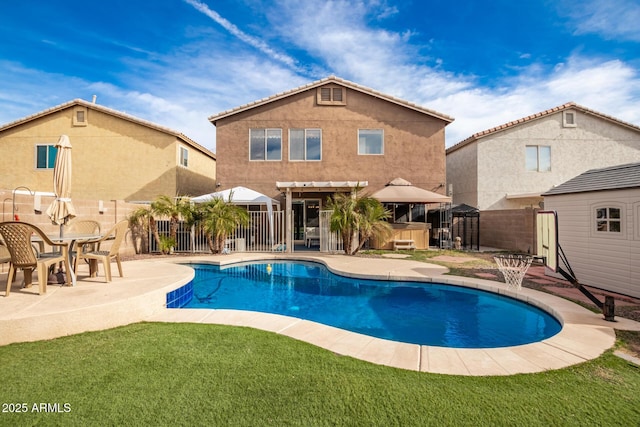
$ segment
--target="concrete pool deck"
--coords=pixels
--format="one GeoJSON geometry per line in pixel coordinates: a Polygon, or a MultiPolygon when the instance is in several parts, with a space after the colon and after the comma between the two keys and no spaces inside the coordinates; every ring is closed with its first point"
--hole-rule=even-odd
{"type": "MultiPolygon", "coordinates": [[[[602,316],[558,296],[524,288],[516,292],[507,290],[506,285],[500,282],[446,275],[447,269],[437,265],[403,259],[350,257],[339,255],[233,254],[162,258],[128,261],[123,264],[125,278],[115,275],[111,283],[104,283],[104,277],[88,278],[88,266],[80,266],[78,286],[74,287],[49,286],[45,295],[37,295],[37,286],[27,289],[19,289],[20,276],[13,287],[10,296],[0,298],[0,344],[48,339],[89,331],[100,330],[141,321],[208,323],[251,327],[273,332],[307,342],[340,354],[383,365],[425,372],[460,375],[504,375],[539,372],[566,367],[596,358],[615,344],[615,329],[640,330],[640,323],[617,317],[615,322],[606,322],[602,316]],[[563,328],[559,334],[541,342],[513,347],[485,349],[460,349],[400,343],[354,333],[305,320],[278,315],[230,310],[183,309],[165,309],[166,293],[187,283],[193,278],[193,270],[183,263],[211,262],[224,264],[261,259],[285,259],[319,260],[336,273],[348,276],[383,279],[429,281],[489,290],[522,299],[549,311],[561,320],[563,328]]],[[[0,273],[0,289],[4,290],[7,276],[0,273]]]]}

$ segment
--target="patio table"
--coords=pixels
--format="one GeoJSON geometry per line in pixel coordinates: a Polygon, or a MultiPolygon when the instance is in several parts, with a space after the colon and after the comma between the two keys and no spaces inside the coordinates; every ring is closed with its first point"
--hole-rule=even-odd
{"type": "MultiPolygon", "coordinates": [[[[99,234],[83,233],[69,233],[61,236],[58,234],[48,234],[47,237],[54,242],[69,242],[69,248],[68,254],[69,260],[69,265],[73,266],[73,251],[75,246],[78,244],[92,243],[90,241],[99,239],[103,236],[99,234]]],[[[76,286],[76,274],[72,267],[68,273],[70,276],[72,286],[76,286]]],[[[39,243],[41,252],[43,249],[43,240],[36,236],[32,238],[32,242],[39,243]]],[[[90,272],[93,272],[94,266],[90,265],[90,272]]]]}

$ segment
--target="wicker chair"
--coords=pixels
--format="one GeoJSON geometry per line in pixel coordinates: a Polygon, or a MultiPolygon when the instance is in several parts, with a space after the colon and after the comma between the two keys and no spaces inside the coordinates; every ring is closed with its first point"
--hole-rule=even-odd
{"type": "Polygon", "coordinates": [[[91,220],[75,220],[68,224],[64,226],[64,233],[93,234],[100,234],[100,226],[99,222],[91,220]]]}
{"type": "Polygon", "coordinates": [[[39,228],[31,224],[20,222],[11,221],[0,223],[0,235],[3,239],[9,252],[11,260],[7,280],[7,284],[5,296],[9,296],[11,290],[11,286],[17,269],[22,269],[24,273],[25,286],[30,286],[32,282],[32,273],[34,269],[37,269],[39,288],[39,294],[45,293],[48,279],[48,273],[49,267],[59,262],[64,262],[66,271],[70,271],[68,252],[68,243],[54,242],[49,239],[39,228]],[[55,255],[47,254],[47,256],[41,256],[33,249],[31,239],[35,233],[43,242],[52,247],[57,247],[61,249],[60,253],[55,255]]]}
{"type": "Polygon", "coordinates": [[[10,253],[9,252],[6,246],[2,240],[0,238],[0,264],[10,263],[11,259],[10,253]]]}
{"type": "Polygon", "coordinates": [[[105,282],[111,282],[111,258],[116,260],[120,277],[123,277],[123,273],[119,253],[119,248],[128,228],[128,220],[123,220],[118,223],[101,238],[97,240],[78,242],[78,252],[75,260],[74,267],[76,267],[79,259],[84,259],[90,262],[90,266],[92,261],[100,261],[103,263],[105,272],[105,282]],[[86,252],[83,249],[89,244],[94,244],[99,245],[116,233],[113,239],[109,250],[90,250],[86,252]]]}

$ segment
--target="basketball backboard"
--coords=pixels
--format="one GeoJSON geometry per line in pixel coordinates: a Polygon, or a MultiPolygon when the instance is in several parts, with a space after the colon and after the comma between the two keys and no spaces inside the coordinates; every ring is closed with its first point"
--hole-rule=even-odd
{"type": "Polygon", "coordinates": [[[557,216],[556,211],[538,211],[536,220],[537,240],[536,256],[544,258],[544,262],[546,266],[555,272],[557,272],[558,266],[558,239],[557,216]]]}

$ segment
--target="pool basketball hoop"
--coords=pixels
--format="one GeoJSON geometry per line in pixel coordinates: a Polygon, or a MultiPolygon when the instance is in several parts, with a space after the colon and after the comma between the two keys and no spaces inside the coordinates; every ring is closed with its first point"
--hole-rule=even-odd
{"type": "Polygon", "coordinates": [[[499,255],[494,257],[499,269],[502,274],[509,289],[519,290],[521,287],[522,281],[526,273],[532,262],[533,257],[528,255],[499,255]]]}
{"type": "Polygon", "coordinates": [[[536,252],[537,258],[541,260],[545,267],[556,273],[558,273],[577,288],[597,306],[603,313],[605,320],[610,321],[614,321],[615,317],[615,302],[613,296],[605,296],[605,300],[603,303],[579,282],[559,242],[558,221],[558,217],[556,211],[538,211],[536,217],[536,252]]]}

